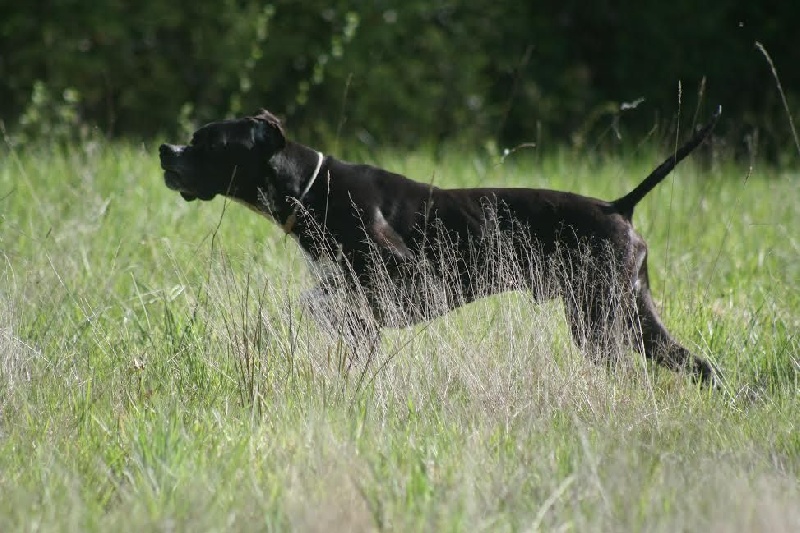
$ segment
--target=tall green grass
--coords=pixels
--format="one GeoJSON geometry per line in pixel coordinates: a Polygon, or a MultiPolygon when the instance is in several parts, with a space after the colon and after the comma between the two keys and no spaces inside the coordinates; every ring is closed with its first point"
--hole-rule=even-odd
{"type": "MultiPolygon", "coordinates": [[[[650,246],[651,281],[666,325],[683,343],[723,368],[727,389],[717,393],[695,386],[685,377],[648,366],[636,355],[614,372],[586,361],[573,345],[558,301],[533,306],[523,293],[489,298],[412,328],[386,332],[377,360],[346,370],[344,345],[322,333],[299,305],[301,291],[314,283],[295,244],[276,227],[236,204],[185,202],[163,186],[154,146],[98,143],[2,152],[0,160],[0,530],[469,530],[645,530],[794,531],[800,528],[800,354],[800,176],[794,169],[744,168],[718,161],[709,169],[687,161],[637,208],[634,221],[650,246]]],[[[564,189],[609,199],[629,191],[665,154],[594,158],[570,152],[538,157],[521,151],[500,164],[480,155],[452,152],[436,163],[424,154],[376,154],[374,163],[441,186],[525,186],[564,189]]]]}

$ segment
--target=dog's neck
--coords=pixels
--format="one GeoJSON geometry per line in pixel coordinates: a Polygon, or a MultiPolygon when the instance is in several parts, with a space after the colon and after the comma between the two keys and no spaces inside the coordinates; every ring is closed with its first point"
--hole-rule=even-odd
{"type": "Polygon", "coordinates": [[[322,169],[325,157],[322,153],[302,145],[290,142],[286,147],[269,160],[270,169],[276,179],[272,180],[276,184],[281,184],[277,190],[267,190],[261,191],[263,201],[268,209],[286,233],[291,233],[296,221],[298,213],[303,206],[303,202],[322,173],[322,169]]]}
{"type": "Polygon", "coordinates": [[[298,211],[302,206],[303,201],[314,184],[318,177],[321,169],[324,158],[324,156],[321,152],[317,152],[318,161],[316,166],[306,185],[300,195],[300,196],[293,200],[294,205],[290,214],[282,226],[282,230],[287,234],[291,233],[296,223],[297,215],[298,211]]]}

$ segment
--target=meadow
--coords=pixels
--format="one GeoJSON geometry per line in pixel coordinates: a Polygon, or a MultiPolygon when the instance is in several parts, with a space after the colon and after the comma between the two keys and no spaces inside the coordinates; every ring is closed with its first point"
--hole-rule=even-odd
{"type": "MultiPolygon", "coordinates": [[[[800,529],[800,177],[797,166],[741,165],[722,156],[685,162],[638,207],[633,220],[649,245],[653,292],[667,326],[681,342],[722,368],[726,385],[718,392],[694,384],[686,376],[653,367],[631,352],[626,363],[612,369],[587,361],[572,343],[559,301],[534,306],[521,292],[488,298],[413,328],[386,331],[376,359],[347,370],[343,343],[323,335],[297,302],[313,280],[295,243],[273,224],[224,199],[188,203],[164,186],[154,144],[95,142],[0,150],[0,531],[748,531],[796,531],[800,529]]],[[[668,154],[651,147],[622,155],[593,156],[567,150],[546,155],[525,149],[500,159],[452,149],[436,160],[426,152],[371,154],[365,161],[441,186],[524,186],[563,189],[611,200],[628,191],[668,154]]]]}

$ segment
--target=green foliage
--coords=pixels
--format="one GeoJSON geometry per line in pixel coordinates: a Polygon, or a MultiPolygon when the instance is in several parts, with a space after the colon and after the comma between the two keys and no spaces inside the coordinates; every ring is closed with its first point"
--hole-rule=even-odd
{"type": "Polygon", "coordinates": [[[15,144],[31,143],[43,139],[55,142],[66,142],[73,143],[77,139],[86,139],[88,134],[86,124],[82,121],[79,113],[80,95],[76,90],[68,88],[64,90],[60,98],[53,96],[43,82],[38,81],[34,84],[29,104],[20,118],[12,139],[15,144]]]}
{"type": "Polygon", "coordinates": [[[565,0],[530,3],[502,0],[374,2],[277,0],[268,4],[251,0],[139,2],[61,0],[42,9],[35,3],[5,2],[0,8],[0,113],[9,128],[19,123],[26,136],[33,133],[31,119],[46,136],[50,117],[31,112],[41,108],[36,99],[47,91],[55,103],[69,90],[81,100],[67,103],[83,121],[113,135],[147,136],[183,132],[199,123],[265,107],[289,119],[292,130],[312,141],[354,137],[368,147],[392,143],[410,145],[456,138],[479,144],[488,140],[510,145],[525,141],[543,143],[615,141],[631,132],[642,134],[657,126],[669,130],[680,110],[682,123],[720,103],[726,108],[726,123],[717,133],[726,133],[736,148],[755,132],[766,156],[791,145],[787,118],[771,72],[753,43],[760,40],[771,54],[796,113],[800,79],[798,47],[792,46],[799,4],[791,2],[746,3],[724,0],[699,6],[696,2],[647,0],[633,4],[565,0]],[[636,110],[621,114],[624,103],[645,99],[636,110]]]}

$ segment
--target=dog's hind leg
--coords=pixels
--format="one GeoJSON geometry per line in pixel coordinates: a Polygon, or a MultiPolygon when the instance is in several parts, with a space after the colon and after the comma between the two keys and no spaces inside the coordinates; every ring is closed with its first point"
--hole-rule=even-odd
{"type": "Polygon", "coordinates": [[[606,283],[588,284],[563,296],[567,320],[574,341],[589,360],[595,363],[612,366],[619,361],[622,347],[625,345],[623,321],[630,306],[623,305],[620,297],[606,283]]]}
{"type": "Polygon", "coordinates": [[[618,361],[626,340],[625,319],[630,315],[634,308],[629,288],[619,281],[618,262],[610,248],[593,250],[584,246],[562,254],[559,258],[560,267],[557,276],[559,280],[559,293],[563,300],[568,324],[574,341],[588,359],[595,363],[604,363],[610,366],[618,361]]]}
{"type": "Polygon", "coordinates": [[[676,371],[689,371],[695,379],[713,386],[719,386],[719,374],[710,363],[704,359],[694,355],[687,349],[678,343],[669,333],[661,321],[650,291],[647,270],[646,256],[643,256],[641,262],[634,288],[638,319],[638,324],[632,324],[633,331],[636,335],[632,341],[632,347],[638,351],[644,350],[645,356],[661,365],[676,371]]]}

